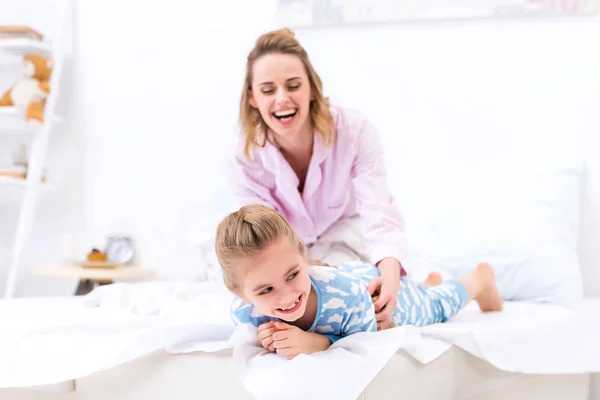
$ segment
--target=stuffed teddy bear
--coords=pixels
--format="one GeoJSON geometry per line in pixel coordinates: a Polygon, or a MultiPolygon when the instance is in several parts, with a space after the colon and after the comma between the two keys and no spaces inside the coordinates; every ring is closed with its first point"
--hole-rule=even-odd
{"type": "Polygon", "coordinates": [[[30,54],[23,57],[22,72],[22,76],[0,99],[0,107],[16,107],[24,113],[26,122],[39,123],[43,123],[44,119],[43,114],[47,96],[50,92],[49,80],[53,69],[53,62],[51,57],[34,54],[30,54]]]}

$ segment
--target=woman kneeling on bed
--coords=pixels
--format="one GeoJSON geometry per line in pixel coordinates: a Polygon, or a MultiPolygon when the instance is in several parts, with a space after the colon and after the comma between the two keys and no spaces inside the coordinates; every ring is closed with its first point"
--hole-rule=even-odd
{"type": "MultiPolygon", "coordinates": [[[[335,341],[357,332],[374,332],[378,330],[372,293],[380,278],[378,269],[372,264],[355,262],[335,267],[311,264],[307,258],[304,245],[287,221],[276,211],[261,205],[249,205],[227,216],[218,226],[215,245],[217,256],[223,272],[224,281],[229,290],[237,296],[232,305],[231,313],[235,324],[251,324],[258,329],[258,339],[264,348],[291,359],[300,354],[309,354],[325,350],[335,341]]],[[[496,286],[494,271],[485,263],[477,266],[472,273],[460,279],[442,283],[439,275],[431,275],[423,286],[403,278],[392,323],[397,326],[406,325],[422,326],[447,321],[466,305],[469,300],[474,299],[482,311],[500,311],[504,304],[496,286]]]]}

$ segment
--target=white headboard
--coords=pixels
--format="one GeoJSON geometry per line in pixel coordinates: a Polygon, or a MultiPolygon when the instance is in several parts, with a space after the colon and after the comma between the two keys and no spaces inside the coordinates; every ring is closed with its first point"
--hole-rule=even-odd
{"type": "MultiPolygon", "coordinates": [[[[582,216],[580,233],[579,252],[582,269],[585,294],[589,296],[600,296],[600,164],[598,164],[598,155],[595,161],[591,160],[587,161],[587,174],[583,189],[582,208],[582,216]]],[[[595,144],[591,142],[592,149],[598,149],[595,144]]]]}
{"type": "Polygon", "coordinates": [[[360,110],[376,124],[385,147],[391,184],[395,184],[401,207],[403,191],[417,187],[419,172],[414,170],[415,161],[424,157],[431,161],[430,168],[444,168],[445,163],[463,163],[477,169],[478,163],[495,157],[509,160],[512,155],[525,158],[557,151],[579,152],[589,164],[589,175],[584,189],[580,246],[580,253],[586,295],[600,295],[600,121],[597,114],[600,101],[600,81],[597,76],[600,65],[597,37],[600,30],[600,16],[587,18],[535,20],[530,19],[441,22],[413,24],[376,25],[329,30],[325,37],[320,30],[298,32],[325,84],[325,92],[336,102],[360,110]]]}

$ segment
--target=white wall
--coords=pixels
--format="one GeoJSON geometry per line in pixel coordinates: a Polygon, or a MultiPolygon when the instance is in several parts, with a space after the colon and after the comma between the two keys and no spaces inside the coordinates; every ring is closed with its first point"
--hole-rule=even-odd
{"type": "MultiPolygon", "coordinates": [[[[229,204],[218,163],[234,138],[237,110],[245,57],[257,35],[275,26],[271,18],[273,2],[219,1],[203,9],[183,0],[170,2],[114,1],[77,3],[76,17],[76,70],[72,76],[75,86],[73,107],[77,107],[77,132],[85,141],[82,196],[84,233],[81,248],[100,242],[105,233],[119,232],[131,234],[136,240],[140,264],[158,268],[162,276],[184,278],[194,275],[181,264],[187,250],[189,233],[212,229],[215,221],[229,204]],[[209,216],[202,212],[218,204],[223,207],[209,216]]],[[[591,153],[595,150],[590,144],[599,128],[600,83],[597,77],[600,66],[600,18],[596,16],[572,18],[451,21],[359,26],[296,31],[325,82],[325,90],[334,101],[363,110],[378,126],[389,154],[399,158],[417,154],[424,158],[452,160],[453,149],[476,142],[478,147],[493,150],[526,140],[530,145],[542,137],[564,141],[564,132],[572,133],[574,140],[585,140],[591,153]],[[438,146],[429,146],[435,137],[438,146]]],[[[408,170],[391,170],[391,179],[407,179],[408,170]]],[[[472,160],[487,156],[477,152],[472,160]]],[[[540,142],[540,152],[548,142],[540,142]]]]}
{"type": "Polygon", "coordinates": [[[113,13],[114,8],[106,3],[80,3],[78,11],[78,52],[81,63],[81,81],[83,116],[88,143],[87,182],[86,193],[88,239],[100,243],[105,233],[117,232],[131,234],[136,239],[138,254],[137,263],[158,269],[161,277],[186,279],[195,273],[184,270],[182,263],[190,248],[200,233],[213,230],[217,219],[230,208],[219,162],[235,138],[238,97],[241,89],[246,54],[256,37],[268,24],[263,24],[265,14],[259,5],[234,0],[215,2],[205,8],[192,6],[186,0],[176,0],[166,8],[165,3],[131,2],[119,5],[119,16],[113,13]],[[104,29],[105,24],[112,26],[110,31],[104,29]],[[217,210],[207,214],[206,209],[217,210]]]}
{"type": "Polygon", "coordinates": [[[600,160],[597,155],[600,144],[600,81],[597,76],[600,69],[600,17],[596,15],[582,18],[526,19],[454,21],[378,26],[368,26],[299,32],[299,36],[309,51],[333,99],[362,110],[378,125],[388,156],[390,182],[405,182],[396,192],[402,205],[403,191],[417,188],[424,176],[444,167],[447,163],[477,166],[488,158],[505,159],[524,157],[531,151],[543,153],[559,148],[571,152],[580,150],[590,166],[592,186],[586,187],[583,204],[585,208],[580,247],[581,262],[585,267],[584,288],[587,294],[600,295],[600,259],[596,250],[600,232],[600,208],[597,202],[600,185],[600,160]],[[474,149],[469,158],[465,149],[474,149]]]}

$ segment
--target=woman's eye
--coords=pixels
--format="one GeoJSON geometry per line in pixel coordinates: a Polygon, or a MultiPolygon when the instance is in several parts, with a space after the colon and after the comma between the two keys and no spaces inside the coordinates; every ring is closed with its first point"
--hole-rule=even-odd
{"type": "Polygon", "coordinates": [[[295,90],[299,88],[301,86],[299,85],[295,85],[287,87],[291,90],[295,90]]]}
{"type": "Polygon", "coordinates": [[[298,272],[293,272],[295,273],[290,274],[287,279],[288,281],[294,279],[298,274],[298,272]]]}
{"type": "Polygon", "coordinates": [[[269,293],[272,289],[273,288],[269,287],[263,290],[264,291],[259,292],[259,295],[263,295],[269,293]]]}
{"type": "Polygon", "coordinates": [[[263,89],[262,92],[264,94],[270,94],[274,92],[274,90],[272,89],[263,89]]]}

